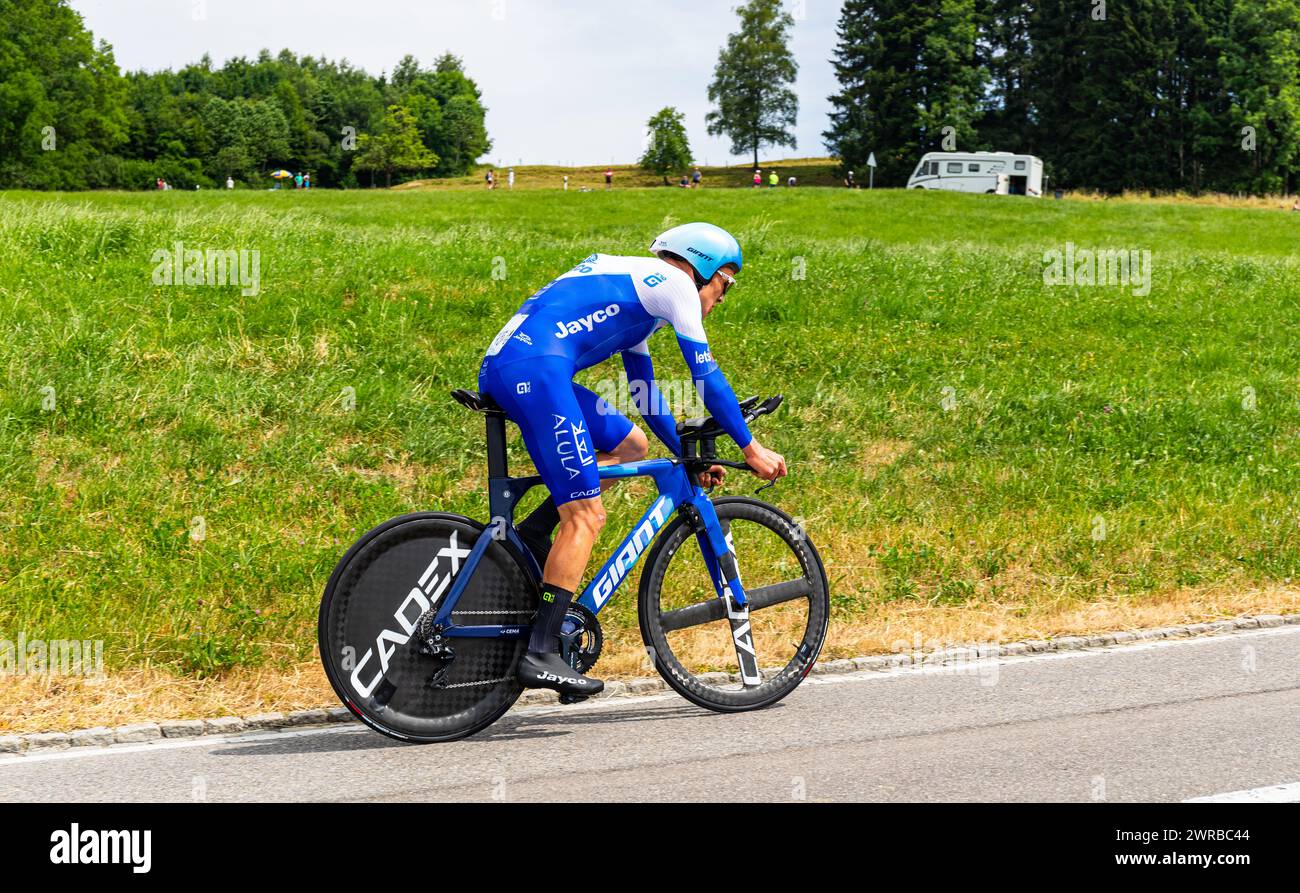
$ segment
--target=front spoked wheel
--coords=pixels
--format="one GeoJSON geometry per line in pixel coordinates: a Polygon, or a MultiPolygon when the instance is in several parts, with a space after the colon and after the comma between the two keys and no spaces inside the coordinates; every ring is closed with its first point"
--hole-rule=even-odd
{"type": "Polygon", "coordinates": [[[829,584],[816,548],[794,520],[771,505],[750,498],[725,498],[714,501],[717,516],[736,553],[741,581],[750,602],[749,620],[752,644],[763,675],[760,683],[742,681],[727,604],[718,598],[692,529],[679,515],[659,537],[647,561],[638,598],[641,634],[657,671],[672,688],[693,703],[720,712],[742,712],[771,706],[796,689],[811,669],[825,642],[829,619],[829,584]]]}

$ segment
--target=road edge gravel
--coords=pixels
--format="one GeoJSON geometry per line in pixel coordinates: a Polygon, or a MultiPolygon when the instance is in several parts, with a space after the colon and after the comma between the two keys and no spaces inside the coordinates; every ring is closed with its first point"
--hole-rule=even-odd
{"type": "MultiPolygon", "coordinates": [[[[916,651],[816,662],[811,672],[812,676],[888,671],[905,667],[936,666],[1039,653],[1089,650],[1165,639],[1203,637],[1245,630],[1300,625],[1300,614],[1290,615],[1263,615],[1171,627],[995,644],[967,645],[929,651],[916,651]]],[[[64,732],[47,732],[0,736],[0,755],[33,754],[81,747],[147,743],[156,741],[236,734],[253,731],[277,731],[335,723],[359,723],[344,706],[207,719],[175,720],[135,723],[114,728],[102,727],[64,732]]],[[[610,681],[598,699],[627,698],[656,694],[670,689],[658,676],[624,681],[610,681]]],[[[558,704],[556,694],[546,691],[526,691],[515,707],[558,704]]],[[[701,676],[719,682],[736,680],[720,673],[701,676]]]]}

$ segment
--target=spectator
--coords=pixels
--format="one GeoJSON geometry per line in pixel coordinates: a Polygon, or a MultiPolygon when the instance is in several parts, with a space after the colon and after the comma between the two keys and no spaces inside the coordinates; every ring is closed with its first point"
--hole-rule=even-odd
{"type": "Polygon", "coordinates": [[[232,190],[236,187],[232,176],[228,176],[226,182],[226,187],[228,190],[232,190]]]}
{"type": "Polygon", "coordinates": [[[564,174],[563,183],[563,187],[564,191],[569,191],[569,176],[564,174]]]}
{"type": "Polygon", "coordinates": [[[494,187],[494,171],[490,168],[485,175],[486,188],[491,191],[494,187]]]}
{"type": "Polygon", "coordinates": [[[508,188],[513,190],[515,183],[515,170],[511,167],[508,172],[508,188]]]}
{"type": "Polygon", "coordinates": [[[797,187],[798,180],[796,176],[790,176],[788,179],[788,187],[793,188],[797,187]]]}
{"type": "Polygon", "coordinates": [[[156,189],[161,192],[165,187],[163,179],[159,177],[156,182],[156,189]]]}
{"type": "Polygon", "coordinates": [[[301,172],[295,174],[294,179],[296,189],[301,189],[303,185],[303,177],[301,172]]]}
{"type": "Polygon", "coordinates": [[[614,175],[612,169],[607,169],[604,174],[605,178],[605,186],[606,190],[612,189],[613,177],[614,175]]]}
{"type": "Polygon", "coordinates": [[[770,174],[769,181],[770,188],[778,188],[780,181],[778,173],[776,170],[772,170],[770,174]]]}
{"type": "Polygon", "coordinates": [[[684,189],[690,188],[690,183],[687,175],[683,174],[679,182],[679,186],[684,189]]]}
{"type": "Polygon", "coordinates": [[[755,169],[753,177],[753,187],[757,189],[761,188],[762,184],[762,173],[760,169],[755,169]]]}
{"type": "Polygon", "coordinates": [[[857,188],[854,171],[849,170],[845,182],[845,186],[850,189],[854,189],[857,188]]]}
{"type": "Polygon", "coordinates": [[[311,180],[310,173],[304,173],[303,178],[303,188],[307,189],[311,189],[311,180]]]}
{"type": "Polygon", "coordinates": [[[698,167],[694,170],[693,177],[693,188],[702,188],[702,173],[698,167]]]}

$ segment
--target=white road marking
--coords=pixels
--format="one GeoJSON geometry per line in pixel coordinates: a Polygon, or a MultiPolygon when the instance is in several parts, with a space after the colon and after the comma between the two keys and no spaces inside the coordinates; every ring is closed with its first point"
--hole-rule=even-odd
{"type": "MultiPolygon", "coordinates": [[[[987,668],[1032,662],[1087,659],[1119,652],[1127,653],[1158,650],[1166,648],[1213,645],[1222,642],[1300,634],[1300,625],[1289,625],[1276,628],[1236,631],[1229,633],[1189,638],[1164,639],[1121,643],[1072,651],[1036,652],[1023,655],[1012,655],[956,661],[948,664],[924,664],[920,666],[906,666],[883,671],[857,671],[852,673],[811,675],[805,680],[805,684],[840,684],[887,680],[919,675],[963,675],[978,679],[987,668]]],[[[961,647],[956,642],[953,647],[961,647]]]]}
{"type": "Polygon", "coordinates": [[[1300,782],[1252,789],[1189,799],[1183,803],[1300,803],[1300,782]]]}
{"type": "MultiPolygon", "coordinates": [[[[956,664],[896,668],[882,671],[859,671],[843,674],[810,675],[803,682],[814,686],[888,681],[922,675],[966,675],[978,680],[983,668],[1044,661],[1096,658],[1118,652],[1151,651],[1165,648],[1211,645],[1225,641],[1300,634],[1300,624],[1260,630],[1244,630],[1203,637],[1144,641],[1073,651],[1036,653],[982,659],[956,664]]],[[[74,748],[66,750],[0,756],[0,769],[37,762],[63,761],[135,752],[209,747],[250,742],[268,742],[349,732],[377,735],[359,722],[265,732],[248,732],[225,736],[203,736],[186,739],[164,739],[145,744],[74,748]]],[[[681,699],[672,690],[646,695],[600,699],[576,705],[545,704],[513,708],[507,716],[526,717],[628,708],[681,699]]]]}

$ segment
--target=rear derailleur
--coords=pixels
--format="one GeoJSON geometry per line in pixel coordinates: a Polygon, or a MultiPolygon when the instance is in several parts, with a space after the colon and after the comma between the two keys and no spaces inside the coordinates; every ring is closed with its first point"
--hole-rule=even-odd
{"type": "Polygon", "coordinates": [[[429,688],[440,691],[446,687],[450,669],[456,655],[449,642],[442,634],[442,627],[432,624],[432,611],[417,620],[414,651],[418,656],[432,658],[437,662],[435,670],[426,683],[429,688]]]}

